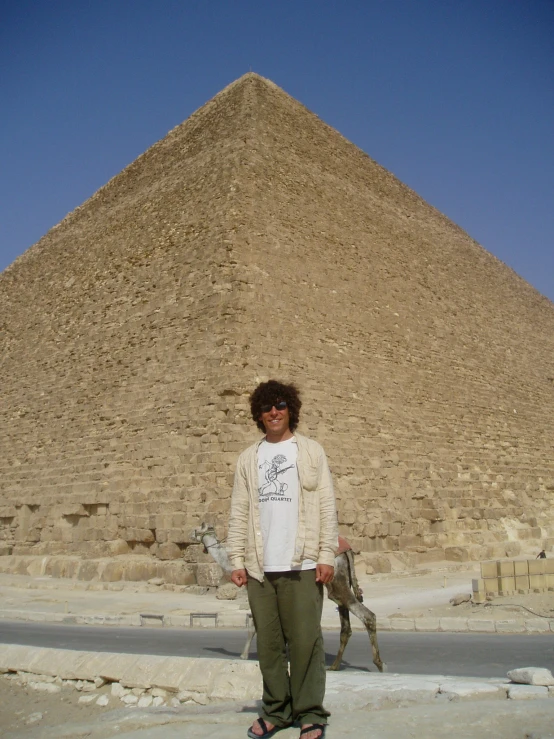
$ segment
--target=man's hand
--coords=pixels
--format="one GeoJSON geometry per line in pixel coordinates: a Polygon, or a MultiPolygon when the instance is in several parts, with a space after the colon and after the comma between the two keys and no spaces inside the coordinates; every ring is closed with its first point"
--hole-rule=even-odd
{"type": "Polygon", "coordinates": [[[247,574],[246,569],[238,569],[232,571],[231,576],[231,581],[240,588],[247,583],[247,574]]]}
{"type": "Polygon", "coordinates": [[[320,582],[324,584],[329,583],[333,580],[334,574],[334,567],[329,565],[321,564],[316,564],[316,582],[320,582]]]}

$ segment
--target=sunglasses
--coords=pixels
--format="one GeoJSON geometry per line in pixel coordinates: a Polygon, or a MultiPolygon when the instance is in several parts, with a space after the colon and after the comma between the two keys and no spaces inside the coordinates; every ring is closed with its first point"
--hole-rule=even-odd
{"type": "Polygon", "coordinates": [[[283,400],[270,404],[265,404],[261,406],[261,413],[267,413],[271,411],[274,406],[277,411],[285,410],[287,407],[287,402],[283,400]]]}

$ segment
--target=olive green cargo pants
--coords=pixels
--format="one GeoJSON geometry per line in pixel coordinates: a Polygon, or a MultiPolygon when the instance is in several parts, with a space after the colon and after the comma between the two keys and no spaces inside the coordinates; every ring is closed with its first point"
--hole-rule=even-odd
{"type": "Polygon", "coordinates": [[[249,602],[257,634],[257,651],[263,679],[262,718],[282,728],[296,721],[302,724],[320,723],[325,724],[330,714],[323,707],[325,688],[325,656],[321,625],[321,618],[323,602],[323,585],[315,582],[316,574],[314,570],[266,573],[262,583],[252,577],[248,577],[248,592],[249,602]],[[287,646],[290,660],[290,675],[287,663],[287,646]]]}

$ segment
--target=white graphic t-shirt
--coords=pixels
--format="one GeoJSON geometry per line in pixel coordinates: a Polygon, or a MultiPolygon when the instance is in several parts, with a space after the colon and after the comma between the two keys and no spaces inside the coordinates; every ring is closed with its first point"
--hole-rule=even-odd
{"type": "Polygon", "coordinates": [[[293,438],[277,443],[262,441],[258,449],[259,486],[258,487],[261,530],[264,549],[264,571],[271,572],[312,569],[317,565],[311,560],[303,560],[300,566],[292,566],[298,523],[299,491],[299,481],[296,463],[297,457],[297,445],[293,438]]]}

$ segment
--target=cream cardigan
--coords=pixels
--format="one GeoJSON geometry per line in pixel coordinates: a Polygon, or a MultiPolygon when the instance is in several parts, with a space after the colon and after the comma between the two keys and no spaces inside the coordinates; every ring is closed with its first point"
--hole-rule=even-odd
{"type": "MultiPolygon", "coordinates": [[[[303,559],[310,559],[320,564],[334,565],[335,554],[338,548],[338,527],[335,500],[332,481],[325,453],[320,443],[295,433],[294,438],[298,446],[297,465],[299,477],[299,513],[293,566],[299,565],[303,559]]],[[[246,569],[251,576],[263,582],[263,547],[259,516],[257,451],[262,439],[245,450],[238,458],[232,495],[230,520],[226,546],[233,570],[246,569]]]]}

